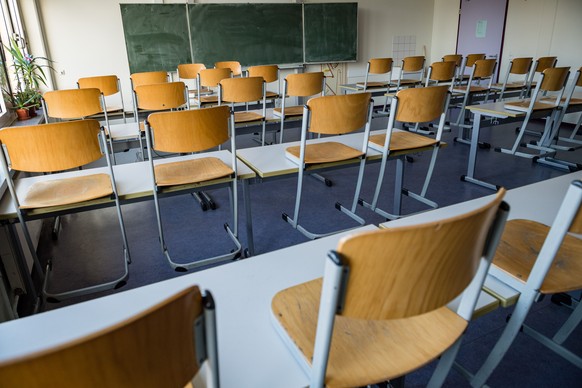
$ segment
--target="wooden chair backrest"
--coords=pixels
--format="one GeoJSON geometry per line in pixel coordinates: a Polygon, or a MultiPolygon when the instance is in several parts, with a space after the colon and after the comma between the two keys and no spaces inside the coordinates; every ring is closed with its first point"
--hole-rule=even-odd
{"type": "Polygon", "coordinates": [[[235,76],[240,76],[242,73],[242,69],[241,64],[237,61],[221,61],[215,63],[215,67],[218,68],[226,68],[230,69],[234,77],[235,76]]]}
{"type": "Polygon", "coordinates": [[[369,74],[383,74],[391,72],[393,63],[393,58],[373,58],[369,60],[369,71],[368,69],[369,74]]]}
{"type": "Polygon", "coordinates": [[[89,116],[103,112],[101,101],[101,93],[99,89],[95,88],[87,89],[74,89],[51,91],[46,92],[43,96],[48,117],[63,119],[75,119],[89,116]]]}
{"type": "Polygon", "coordinates": [[[505,192],[502,188],[494,200],[480,208],[458,216],[425,224],[401,227],[352,235],[341,240],[337,249],[349,268],[349,274],[345,298],[345,305],[341,315],[359,319],[378,320],[404,318],[425,313],[444,306],[464,291],[475,275],[483,254],[489,231],[505,192]]]}
{"type": "Polygon", "coordinates": [[[356,94],[323,96],[310,99],[307,103],[310,113],[310,121],[309,132],[325,134],[342,134],[355,131],[363,127],[367,123],[369,106],[371,99],[371,93],[354,93],[356,94]]]}
{"type": "Polygon", "coordinates": [[[186,104],[185,89],[185,84],[182,82],[172,82],[170,83],[164,83],[141,85],[135,88],[135,92],[137,99],[137,105],[138,109],[153,110],[165,110],[174,109],[186,104]]]}
{"type": "Polygon", "coordinates": [[[465,66],[470,67],[472,67],[478,59],[479,60],[483,60],[486,58],[486,54],[480,53],[476,54],[468,54],[466,58],[466,61],[465,66]]]}
{"type": "Polygon", "coordinates": [[[487,78],[492,77],[495,70],[496,63],[496,59],[483,59],[475,61],[474,66],[473,78],[476,79],[487,78]]]}
{"type": "Polygon", "coordinates": [[[438,119],[445,109],[448,89],[449,91],[449,86],[445,85],[435,86],[419,88],[409,88],[398,91],[396,95],[397,103],[396,120],[401,122],[420,123],[429,122],[438,119]]]}
{"type": "Polygon", "coordinates": [[[0,142],[5,145],[9,155],[12,169],[21,171],[36,172],[48,172],[61,171],[79,167],[100,159],[103,155],[99,144],[98,135],[100,128],[99,121],[92,120],[79,120],[20,127],[8,127],[0,131],[0,142]]]}
{"type": "Polygon", "coordinates": [[[241,103],[246,102],[259,101],[263,99],[264,84],[265,82],[262,77],[245,77],[241,78],[227,78],[220,81],[221,93],[221,97],[222,101],[232,103],[241,103]]]}
{"type": "Polygon", "coordinates": [[[202,151],[222,144],[229,139],[229,126],[230,110],[228,106],[217,106],[204,109],[154,113],[149,115],[148,122],[152,129],[153,139],[153,146],[155,150],[164,152],[185,153],[202,151]]]}
{"type": "Polygon", "coordinates": [[[278,80],[279,76],[279,69],[277,65],[262,65],[258,66],[252,66],[248,68],[248,77],[262,77],[266,83],[270,83],[278,80]]]}
{"type": "Polygon", "coordinates": [[[435,62],[431,64],[429,74],[430,80],[435,81],[448,81],[452,80],[455,76],[457,66],[455,62],[451,61],[445,61],[441,62],[435,62]]]}
{"type": "Polygon", "coordinates": [[[0,366],[0,381],[7,386],[46,387],[106,387],[123,386],[184,387],[192,378],[200,367],[195,351],[194,321],[203,314],[202,297],[199,288],[194,286],[179,293],[152,307],[146,311],[100,331],[45,351],[0,366]]]}
{"type": "Polygon", "coordinates": [[[549,56],[551,57],[541,57],[536,61],[536,65],[535,72],[542,73],[545,69],[555,67],[557,63],[557,57],[553,56],[549,56]]]}
{"type": "Polygon", "coordinates": [[[309,72],[309,73],[291,74],[287,75],[285,79],[287,84],[286,91],[287,95],[291,96],[304,97],[312,96],[323,92],[324,72],[309,72]]]}
{"type": "Polygon", "coordinates": [[[530,72],[533,59],[532,57],[523,57],[517,58],[512,59],[509,72],[510,74],[523,75],[527,74],[530,72]]]}
{"type": "Polygon", "coordinates": [[[164,71],[154,71],[152,72],[143,72],[131,74],[130,78],[132,82],[132,86],[134,89],[138,86],[150,84],[164,83],[168,82],[168,74],[164,71]]]}
{"type": "Polygon", "coordinates": [[[214,69],[204,69],[199,72],[199,85],[203,87],[208,87],[213,88],[217,87],[220,81],[227,78],[231,78],[232,71],[228,68],[216,68],[214,69]]]}
{"type": "Polygon", "coordinates": [[[456,63],[456,66],[461,66],[462,58],[463,58],[462,55],[456,54],[452,54],[448,55],[444,55],[442,58],[442,61],[445,62],[449,62],[451,61],[456,63]]]}
{"type": "Polygon", "coordinates": [[[189,64],[179,64],[177,67],[178,77],[181,79],[196,79],[200,71],[206,69],[205,65],[201,63],[193,63],[189,64]]]}
{"type": "Polygon", "coordinates": [[[422,70],[424,66],[425,58],[424,56],[411,56],[403,58],[402,63],[402,71],[405,72],[414,72],[422,70]]]}
{"type": "Polygon", "coordinates": [[[79,88],[84,89],[91,88],[95,88],[99,89],[104,96],[107,96],[115,94],[119,92],[119,80],[117,76],[113,75],[107,75],[105,76],[101,76],[87,77],[79,78],[77,83],[79,88]]]}
{"type": "Polygon", "coordinates": [[[567,81],[569,74],[569,67],[559,67],[555,68],[548,68],[543,71],[544,76],[540,88],[541,91],[555,92],[559,91],[563,89],[567,81]]]}

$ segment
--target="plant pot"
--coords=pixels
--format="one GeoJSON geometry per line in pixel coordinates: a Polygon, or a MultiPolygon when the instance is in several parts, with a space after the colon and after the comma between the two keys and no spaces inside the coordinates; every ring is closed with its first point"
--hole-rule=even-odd
{"type": "Polygon", "coordinates": [[[27,108],[28,110],[29,118],[36,117],[37,115],[36,111],[36,107],[34,106],[27,108]]]}
{"type": "Polygon", "coordinates": [[[19,108],[21,109],[16,109],[17,119],[18,121],[22,121],[30,119],[31,117],[29,113],[29,110],[24,108],[19,108]]]}

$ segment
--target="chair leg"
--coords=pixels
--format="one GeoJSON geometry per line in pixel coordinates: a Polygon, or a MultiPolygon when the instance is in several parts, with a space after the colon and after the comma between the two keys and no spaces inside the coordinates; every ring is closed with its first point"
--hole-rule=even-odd
{"type": "Polygon", "coordinates": [[[461,345],[462,337],[461,337],[441,356],[436,368],[431,377],[427,385],[428,388],[439,387],[443,385],[446,378],[449,373],[457,355],[461,345]]]}
{"type": "Polygon", "coordinates": [[[577,307],[573,311],[568,319],[556,333],[553,338],[553,341],[559,344],[563,344],[563,343],[569,336],[572,332],[582,321],[582,303],[578,303],[577,307]]]}
{"type": "Polygon", "coordinates": [[[351,208],[347,209],[338,202],[336,204],[336,209],[337,209],[350,217],[361,225],[365,225],[365,220],[356,214],[358,204],[363,180],[365,165],[365,160],[363,157],[360,163],[360,167],[356,187],[353,198],[351,208]]]}
{"type": "Polygon", "coordinates": [[[501,361],[504,356],[522,327],[524,321],[538,293],[532,290],[525,290],[520,296],[512,315],[500,337],[485,361],[481,367],[470,382],[472,387],[482,387],[490,376],[501,361]]]}

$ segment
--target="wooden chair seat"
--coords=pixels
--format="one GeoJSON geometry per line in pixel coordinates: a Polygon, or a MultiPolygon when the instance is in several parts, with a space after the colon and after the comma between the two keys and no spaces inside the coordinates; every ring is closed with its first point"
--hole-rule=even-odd
{"type": "Polygon", "coordinates": [[[157,186],[168,186],[204,182],[229,176],[235,172],[221,160],[214,157],[206,157],[204,158],[154,165],[157,186]]]}
{"type": "Polygon", "coordinates": [[[409,85],[420,84],[422,81],[418,79],[401,79],[400,81],[400,85],[409,85]]]}
{"type": "MultiPolygon", "coordinates": [[[[323,142],[325,143],[307,144],[305,152],[305,163],[308,164],[329,163],[353,159],[360,157],[364,155],[361,151],[337,142],[323,142]]],[[[300,145],[286,148],[286,152],[299,159],[300,153],[300,145]]]]}
{"type": "MultiPolygon", "coordinates": [[[[520,219],[507,222],[502,239],[494,259],[493,264],[514,278],[524,283],[526,282],[543,243],[549,231],[549,227],[533,221],[520,219]]],[[[551,268],[545,278],[540,291],[545,294],[550,294],[577,290],[582,288],[582,240],[569,235],[567,235],[564,240],[553,263],[551,268]]]]}
{"type": "Polygon", "coordinates": [[[366,85],[368,89],[369,88],[380,88],[387,87],[388,83],[387,82],[377,81],[368,81],[366,85]]]}
{"type": "MultiPolygon", "coordinates": [[[[393,132],[390,141],[390,151],[392,152],[408,150],[432,146],[438,143],[438,141],[432,138],[408,132],[393,132]]],[[[383,148],[386,138],[386,134],[370,135],[369,141],[379,148],[383,148]]]]}
{"type": "MultiPolygon", "coordinates": [[[[218,96],[214,95],[209,95],[211,96],[201,96],[200,101],[200,103],[204,104],[205,103],[218,103],[218,96]]],[[[196,100],[197,102],[197,99],[196,100]]]]}
{"type": "MultiPolygon", "coordinates": [[[[392,379],[422,366],[435,358],[445,349],[454,343],[467,326],[467,322],[445,306],[432,312],[405,319],[383,320],[364,320],[352,319],[336,315],[335,324],[326,378],[326,386],[361,386],[365,380],[371,383],[392,379]]],[[[296,347],[302,351],[306,362],[310,364],[312,359],[322,284],[321,278],[283,290],[276,294],[272,302],[272,309],[275,317],[293,340],[296,347]]]]}
{"type": "Polygon", "coordinates": [[[270,91],[266,91],[265,95],[266,97],[266,99],[276,99],[280,97],[280,95],[278,93],[270,91]]]}
{"type": "MultiPolygon", "coordinates": [[[[469,91],[471,93],[477,93],[486,92],[490,89],[488,87],[476,86],[470,86],[469,91]]],[[[465,93],[466,89],[455,89],[452,91],[457,92],[465,93]]]]}
{"type": "MultiPolygon", "coordinates": [[[[505,90],[513,90],[525,88],[527,86],[525,83],[521,82],[513,82],[511,83],[507,83],[505,86],[505,90]]],[[[504,88],[502,83],[498,83],[496,84],[492,84],[491,87],[493,89],[500,89],[504,88]]]]}
{"type": "MultiPolygon", "coordinates": [[[[512,101],[505,102],[505,106],[514,107],[519,110],[527,111],[532,100],[526,99],[528,100],[512,101]]],[[[557,106],[554,100],[545,100],[548,102],[542,102],[540,100],[535,102],[533,110],[543,110],[552,109],[557,106]]]]}
{"type": "Polygon", "coordinates": [[[243,111],[239,112],[235,112],[235,123],[245,123],[259,121],[264,119],[264,115],[263,117],[260,113],[249,111],[243,111]]]}
{"type": "MultiPolygon", "coordinates": [[[[285,110],[285,115],[286,117],[297,116],[302,116],[303,114],[303,106],[292,106],[290,107],[286,107],[285,110]]],[[[279,114],[279,117],[281,114],[281,108],[274,108],[273,111],[279,114]]]]}
{"type": "Polygon", "coordinates": [[[65,205],[82,202],[104,197],[111,195],[113,192],[110,178],[108,174],[93,174],[79,177],[60,179],[56,179],[48,181],[38,182],[32,185],[22,201],[21,208],[26,209],[39,208],[65,205]]]}

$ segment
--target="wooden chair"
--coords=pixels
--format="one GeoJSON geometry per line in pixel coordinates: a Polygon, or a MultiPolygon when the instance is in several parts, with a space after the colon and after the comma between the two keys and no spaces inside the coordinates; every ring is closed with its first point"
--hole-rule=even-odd
{"type": "Polygon", "coordinates": [[[218,86],[221,80],[232,77],[232,71],[228,68],[216,68],[214,69],[206,69],[200,70],[199,74],[198,74],[196,99],[194,101],[198,108],[201,108],[205,106],[218,105],[218,86]]]}
{"type": "MultiPolygon", "coordinates": [[[[570,91],[567,95],[567,97],[563,104],[560,116],[556,124],[556,129],[559,130],[565,114],[570,106],[578,105],[582,105],[582,98],[574,97],[574,93],[577,88],[582,88],[582,66],[576,73],[570,91]]],[[[582,145],[582,140],[576,138],[578,132],[582,123],[582,116],[581,114],[570,136],[568,137],[558,137],[559,140],[565,141],[569,143],[573,143],[577,145],[582,145]]],[[[581,148],[578,146],[574,147],[577,148],[581,148]]]]}
{"type": "Polygon", "coordinates": [[[538,81],[534,81],[536,76],[540,77],[544,70],[548,68],[552,68],[557,66],[557,57],[553,56],[549,56],[547,57],[541,57],[536,60],[532,68],[532,71],[529,77],[528,84],[527,92],[526,96],[530,96],[531,92],[531,89],[536,87],[538,81]]]}
{"type": "MultiPolygon", "coordinates": [[[[443,85],[429,87],[404,89],[396,93],[390,104],[391,108],[386,134],[370,136],[370,147],[382,152],[382,159],[373,200],[369,203],[360,198],[360,204],[388,219],[395,219],[401,217],[401,214],[392,214],[378,207],[378,202],[385,173],[386,165],[389,157],[398,157],[398,169],[403,169],[405,156],[413,152],[432,151],[431,159],[425,179],[422,190],[419,194],[404,188],[400,192],[433,208],[439,207],[436,203],[426,198],[427,193],[441,143],[442,132],[444,128],[447,109],[450,97],[449,86],[443,85]],[[438,120],[437,136],[434,138],[396,129],[396,122],[411,123],[416,124],[433,122],[438,120]]],[[[400,197],[394,199],[396,208],[400,208],[400,197]]],[[[402,186],[400,181],[396,186],[402,186]]]]}
{"type": "Polygon", "coordinates": [[[234,77],[238,77],[242,76],[242,69],[241,64],[237,61],[220,61],[215,63],[215,68],[226,68],[231,70],[233,78],[234,77]]]}
{"type": "MultiPolygon", "coordinates": [[[[105,152],[108,173],[88,173],[77,177],[65,177],[60,174],[48,175],[27,187],[20,181],[14,182],[8,172],[8,162],[2,152],[2,166],[15,209],[34,263],[35,272],[44,280],[43,292],[49,301],[53,301],[110,289],[121,287],[128,277],[128,265],[130,257],[118,195],[109,153],[105,152]],[[40,217],[44,214],[52,214],[72,204],[77,208],[80,202],[90,210],[92,204],[111,200],[115,202],[123,242],[124,272],[117,279],[75,290],[52,294],[48,289],[52,264],[48,262],[46,275],[44,274],[26,224],[26,220],[40,217]]],[[[102,149],[107,149],[104,131],[95,119],[71,121],[22,127],[8,127],[0,131],[0,141],[6,148],[12,170],[31,172],[55,172],[78,168],[103,157],[102,149]]]]}
{"type": "Polygon", "coordinates": [[[247,73],[248,77],[262,77],[266,84],[266,99],[274,101],[280,97],[280,88],[279,75],[280,71],[278,65],[262,65],[258,66],[252,66],[248,68],[247,73]],[[276,91],[268,91],[269,84],[276,83],[276,91]]]}
{"type": "MultiPolygon", "coordinates": [[[[205,65],[201,63],[191,63],[187,64],[178,64],[177,69],[178,80],[183,82],[187,85],[189,90],[189,94],[191,98],[195,98],[197,94],[198,90],[197,82],[198,78],[198,73],[202,70],[206,69],[205,65]]],[[[209,90],[202,89],[201,92],[209,92],[209,90]]]]}
{"type": "Polygon", "coordinates": [[[424,76],[424,72],[425,56],[411,56],[403,58],[400,71],[399,76],[396,81],[396,90],[406,87],[413,87],[421,84],[423,80],[424,76]]]}
{"type": "Polygon", "coordinates": [[[495,198],[484,206],[454,217],[423,224],[352,234],[342,239],[336,250],[329,253],[325,265],[323,279],[316,279],[278,292],[271,302],[274,325],[310,379],[310,387],[339,386],[363,386],[395,380],[423,366],[443,354],[428,387],[442,385],[452,364],[471,316],[506,217],[508,206],[501,202],[504,194],[503,188],[495,198]],[[450,310],[446,304],[462,293],[462,301],[456,311],[450,310]]]}
{"type": "Polygon", "coordinates": [[[131,88],[133,90],[138,86],[150,84],[163,83],[168,82],[169,78],[167,72],[163,71],[153,71],[151,72],[146,72],[134,73],[130,75],[131,88]]]}
{"type": "Polygon", "coordinates": [[[529,99],[510,100],[506,100],[504,106],[507,109],[516,110],[526,112],[526,115],[517,135],[516,139],[511,149],[501,148],[496,148],[495,151],[527,158],[539,158],[548,155],[556,154],[556,150],[546,145],[545,140],[551,131],[565,88],[569,75],[569,67],[560,67],[558,68],[548,68],[543,71],[541,78],[529,99]],[[531,154],[518,151],[532,115],[537,112],[547,112],[542,116],[547,120],[541,142],[537,144],[527,144],[526,147],[537,149],[543,153],[537,154],[531,154]]]}
{"type": "Polygon", "coordinates": [[[392,58],[373,58],[368,61],[365,78],[363,83],[358,83],[357,86],[362,87],[364,92],[369,89],[378,88],[389,88],[391,84],[392,67],[393,63],[392,58]],[[371,80],[370,76],[372,76],[374,80],[371,80]]]}
{"type": "Polygon", "coordinates": [[[204,109],[154,113],[149,115],[145,125],[148,154],[151,167],[154,198],[160,242],[163,254],[175,271],[184,271],[204,265],[232,260],[241,254],[241,245],[238,239],[238,232],[236,149],[234,131],[234,116],[226,105],[204,109]],[[171,193],[177,190],[191,192],[201,187],[229,187],[233,229],[225,223],[225,229],[236,247],[233,252],[186,263],[179,263],[173,260],[169,252],[164,235],[159,197],[166,193],[171,193]],[[231,139],[230,160],[226,162],[216,157],[201,157],[193,159],[174,161],[168,158],[154,163],[152,151],[178,153],[197,153],[220,145],[231,139]]]}
{"type": "Polygon", "coordinates": [[[456,66],[456,71],[455,76],[456,74],[455,81],[457,81],[458,80],[463,62],[463,56],[459,54],[450,54],[442,56],[442,60],[444,62],[455,62],[456,66]]]}
{"type": "Polygon", "coordinates": [[[520,92],[519,98],[523,98],[527,90],[528,84],[528,79],[530,75],[532,66],[533,58],[529,57],[524,57],[520,58],[515,58],[511,60],[503,83],[495,83],[491,85],[492,92],[498,92],[499,94],[498,100],[503,100],[505,92],[520,92]],[[515,78],[519,80],[516,81],[515,78]],[[522,78],[522,80],[518,79],[522,78]]]}
{"type": "Polygon", "coordinates": [[[476,61],[486,59],[486,54],[482,53],[477,53],[473,54],[468,54],[463,60],[460,67],[459,77],[458,82],[462,83],[466,82],[469,78],[470,74],[466,74],[468,68],[472,68],[475,64],[476,61]]]}
{"type": "Polygon", "coordinates": [[[349,216],[360,224],[364,225],[364,220],[355,214],[364,173],[373,104],[370,93],[356,93],[346,95],[324,96],[310,99],[304,108],[300,145],[288,147],[286,151],[287,157],[299,166],[295,207],[293,219],[283,212],[283,219],[308,238],[313,239],[325,236],[336,232],[321,234],[310,232],[299,223],[299,218],[304,172],[333,164],[339,165],[351,160],[359,162],[359,172],[352,206],[349,210],[336,202],[336,208],[349,216]],[[356,131],[364,127],[363,142],[360,150],[332,140],[307,144],[307,132],[326,135],[341,135],[356,131]]]}
{"type": "Polygon", "coordinates": [[[104,93],[97,88],[86,88],[82,89],[74,89],[51,91],[45,92],[42,99],[42,103],[44,108],[45,122],[49,123],[51,118],[61,120],[74,120],[93,117],[97,115],[103,115],[109,148],[112,156],[113,164],[116,164],[112,138],[109,134],[109,125],[108,109],[105,102],[104,93]]]}
{"type": "Polygon", "coordinates": [[[106,75],[104,76],[84,77],[78,79],[77,84],[79,89],[95,88],[99,89],[104,96],[106,102],[118,94],[120,99],[120,105],[111,103],[107,104],[107,112],[109,115],[116,114],[121,114],[123,118],[124,124],[126,121],[126,117],[122,90],[119,78],[114,75],[106,75]]]}
{"type": "Polygon", "coordinates": [[[305,98],[315,96],[323,96],[325,92],[325,78],[323,72],[313,72],[307,73],[291,74],[287,75],[284,81],[283,92],[281,99],[281,108],[274,108],[273,113],[280,118],[280,143],[283,143],[284,133],[284,124],[286,119],[297,119],[303,115],[303,106],[297,105],[292,105],[288,106],[286,102],[287,97],[305,98]]]}
{"type": "MultiPolygon", "coordinates": [[[[183,82],[167,82],[169,83],[146,84],[138,86],[134,89],[134,114],[137,119],[139,112],[153,112],[182,109],[190,109],[188,90],[183,82]]],[[[143,150],[142,137],[142,132],[144,129],[144,121],[137,120],[137,128],[136,136],[139,140],[140,144],[140,149],[143,150]]]]}
{"type": "Polygon", "coordinates": [[[563,343],[582,320],[582,304],[578,304],[569,318],[551,339],[523,323],[534,302],[544,295],[573,291],[582,289],[582,240],[572,234],[582,234],[582,182],[578,180],[571,183],[551,228],[540,223],[521,219],[511,220],[507,224],[490,270],[491,274],[520,292],[519,298],[502,334],[484,363],[471,380],[471,386],[482,386],[500,363],[519,332],[523,332],[566,359],[578,367],[582,369],[582,358],[563,347],[563,343]]]}
{"type": "Polygon", "coordinates": [[[425,82],[425,87],[436,85],[443,83],[449,84],[451,91],[453,86],[457,68],[456,62],[450,61],[443,61],[441,62],[435,62],[430,65],[428,69],[427,76],[425,82]]]}
{"type": "Polygon", "coordinates": [[[234,117],[235,126],[249,124],[259,122],[262,126],[262,140],[261,145],[265,145],[266,115],[266,84],[263,77],[242,77],[238,78],[228,78],[224,79],[219,82],[219,105],[225,104],[230,104],[233,112],[236,104],[244,103],[247,109],[249,103],[259,102],[261,106],[260,111],[246,109],[243,111],[238,111],[234,112],[234,117]]]}
{"type": "Polygon", "coordinates": [[[0,381],[8,387],[120,387],[124,386],[163,387],[192,387],[191,382],[204,363],[208,362],[210,374],[208,386],[219,387],[215,311],[212,295],[207,290],[204,296],[196,285],[168,297],[146,310],[85,336],[21,358],[0,363],[0,381]]]}
{"type": "Polygon", "coordinates": [[[465,128],[470,128],[471,126],[465,123],[466,106],[470,105],[474,99],[479,98],[485,102],[489,99],[490,89],[493,82],[493,77],[497,63],[495,59],[483,59],[476,60],[471,68],[471,72],[465,85],[460,85],[453,88],[453,93],[462,95],[462,100],[457,120],[455,125],[459,127],[459,136],[454,140],[458,142],[468,143],[463,133],[465,128]]]}

